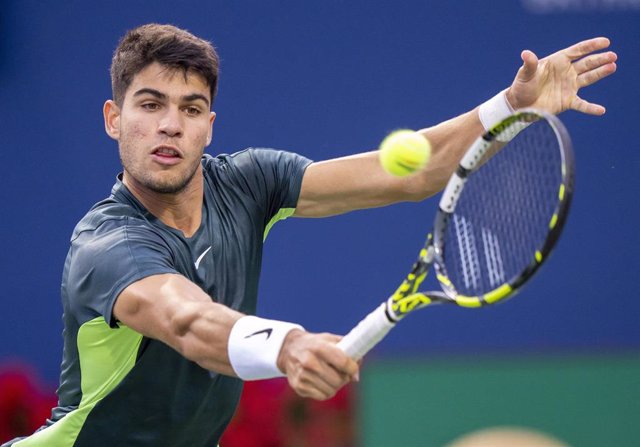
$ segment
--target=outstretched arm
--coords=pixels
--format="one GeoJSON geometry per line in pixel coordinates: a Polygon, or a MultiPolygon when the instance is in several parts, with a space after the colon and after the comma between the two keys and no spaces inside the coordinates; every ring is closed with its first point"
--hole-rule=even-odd
{"type": "MultiPolygon", "coordinates": [[[[319,217],[344,213],[358,209],[378,207],[403,201],[420,201],[440,191],[456,167],[465,150],[484,130],[477,108],[466,113],[432,127],[419,130],[432,144],[432,157],[425,169],[418,174],[402,178],[392,177],[382,170],[375,151],[311,164],[305,173],[299,200],[295,215],[302,217],[319,217]]],[[[589,103],[578,95],[579,89],[593,84],[616,71],[617,55],[611,51],[604,51],[610,44],[607,38],[599,37],[583,41],[541,59],[528,49],[521,53],[523,64],[518,71],[512,84],[505,92],[507,100],[513,109],[533,107],[555,114],[571,109],[587,114],[601,115],[606,111],[602,105],[589,103]]]]}

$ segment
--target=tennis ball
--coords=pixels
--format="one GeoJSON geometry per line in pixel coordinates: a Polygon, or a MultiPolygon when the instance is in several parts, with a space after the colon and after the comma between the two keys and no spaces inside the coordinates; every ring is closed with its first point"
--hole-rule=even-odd
{"type": "Polygon", "coordinates": [[[429,141],[419,133],[408,129],[400,129],[389,134],[382,142],[379,149],[379,154],[380,162],[384,170],[393,175],[401,177],[409,175],[424,167],[428,163],[431,153],[431,146],[429,141]]]}

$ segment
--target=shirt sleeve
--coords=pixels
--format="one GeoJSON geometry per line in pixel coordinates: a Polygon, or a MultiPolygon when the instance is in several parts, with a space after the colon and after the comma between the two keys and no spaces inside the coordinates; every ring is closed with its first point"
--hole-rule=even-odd
{"type": "Polygon", "coordinates": [[[111,327],[117,327],[117,322],[113,314],[113,306],[118,295],[129,285],[151,275],[176,272],[172,255],[168,245],[161,236],[141,220],[128,218],[120,220],[107,221],[94,230],[81,232],[72,242],[72,246],[67,259],[68,276],[63,288],[69,298],[70,309],[80,323],[101,316],[111,327]]]}
{"type": "Polygon", "coordinates": [[[248,190],[256,202],[264,206],[265,218],[265,227],[271,221],[279,216],[285,217],[293,213],[297,205],[304,173],[306,169],[312,161],[307,158],[295,153],[279,150],[259,148],[250,148],[232,155],[220,156],[234,173],[235,177],[241,180],[242,188],[248,190]],[[289,213],[283,211],[289,209],[289,213]]]}

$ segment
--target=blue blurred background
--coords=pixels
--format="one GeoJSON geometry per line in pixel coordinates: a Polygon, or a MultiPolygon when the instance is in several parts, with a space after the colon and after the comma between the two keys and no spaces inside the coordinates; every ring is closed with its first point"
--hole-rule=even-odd
{"type": "MultiPolygon", "coordinates": [[[[62,349],[59,286],[71,229],[91,205],[107,195],[120,168],[116,144],[104,134],[101,107],[110,96],[109,64],[116,43],[126,30],[147,22],[173,23],[213,42],[220,54],[222,68],[213,141],[208,153],[229,153],[251,146],[276,147],[320,160],[374,149],[387,132],[400,127],[420,128],[433,125],[476,106],[510,84],[521,62],[518,54],[526,47],[542,57],[585,38],[608,36],[620,58],[616,75],[581,92],[581,97],[608,107],[603,118],[567,112],[561,116],[573,138],[577,161],[577,189],[566,231],[550,261],[520,296],[500,306],[474,311],[441,306],[409,318],[376,349],[371,358],[388,360],[458,356],[618,353],[636,357],[640,347],[640,302],[635,295],[634,276],[638,274],[640,158],[636,127],[640,109],[640,1],[501,0],[490,3],[468,0],[452,2],[363,0],[310,2],[280,1],[167,1],[55,2],[3,0],[0,12],[0,152],[3,174],[0,179],[3,240],[0,258],[3,286],[0,292],[0,362],[27,361],[50,383],[56,383],[62,349]]],[[[267,238],[259,308],[262,315],[299,322],[310,330],[344,333],[397,285],[414,259],[438,202],[434,198],[422,204],[404,204],[322,220],[291,219],[277,225],[267,238]]]]}

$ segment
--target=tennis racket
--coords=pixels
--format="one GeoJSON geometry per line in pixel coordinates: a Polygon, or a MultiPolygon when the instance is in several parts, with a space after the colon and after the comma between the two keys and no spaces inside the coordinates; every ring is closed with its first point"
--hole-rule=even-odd
{"type": "Polygon", "coordinates": [[[372,348],[404,317],[414,311],[436,303],[450,303],[469,308],[475,308],[500,302],[518,292],[547,259],[559,237],[568,214],[574,183],[574,159],[569,133],[557,117],[537,110],[522,110],[498,123],[474,142],[462,158],[457,169],[448,182],[441,197],[433,228],[413,267],[398,289],[345,336],[338,344],[351,358],[360,359],[372,348]],[[419,290],[433,264],[441,290],[435,291],[419,290]]]}

